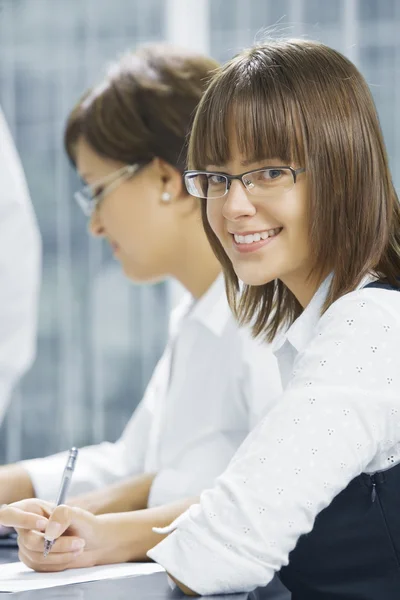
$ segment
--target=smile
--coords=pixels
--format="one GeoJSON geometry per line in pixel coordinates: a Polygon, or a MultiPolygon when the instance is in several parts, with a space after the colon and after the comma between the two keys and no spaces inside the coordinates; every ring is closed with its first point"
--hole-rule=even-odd
{"type": "Polygon", "coordinates": [[[281,232],[283,228],[276,228],[268,230],[251,234],[242,235],[236,234],[232,234],[235,249],[242,253],[255,251],[264,246],[272,242],[281,232]]]}
{"type": "Polygon", "coordinates": [[[250,244],[264,240],[269,238],[274,237],[279,234],[282,228],[276,228],[268,230],[252,234],[244,235],[240,235],[234,234],[234,239],[237,244],[250,244]]]}

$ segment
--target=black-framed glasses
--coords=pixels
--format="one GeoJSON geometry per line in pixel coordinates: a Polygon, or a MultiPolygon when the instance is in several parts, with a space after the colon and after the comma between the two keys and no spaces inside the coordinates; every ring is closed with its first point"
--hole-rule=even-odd
{"type": "Polygon", "coordinates": [[[239,180],[250,194],[268,197],[278,196],[289,191],[294,187],[298,175],[305,172],[305,168],[294,169],[288,166],[270,166],[235,175],[231,175],[221,172],[216,172],[189,170],[184,172],[184,180],[188,193],[199,198],[208,199],[223,198],[228,192],[233,180],[239,180]]]}
{"type": "Polygon", "coordinates": [[[74,198],[86,216],[90,217],[107,194],[114,190],[119,184],[133,176],[139,169],[147,163],[140,162],[135,164],[127,165],[103,178],[91,184],[86,185],[80,190],[74,193],[74,198]]]}

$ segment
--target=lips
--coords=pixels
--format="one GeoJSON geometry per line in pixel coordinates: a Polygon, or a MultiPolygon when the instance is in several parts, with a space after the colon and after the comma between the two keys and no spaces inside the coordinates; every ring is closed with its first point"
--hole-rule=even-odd
{"type": "Polygon", "coordinates": [[[261,236],[262,232],[254,234],[248,234],[241,236],[236,234],[232,236],[233,246],[235,250],[239,253],[244,254],[255,252],[264,247],[270,244],[275,242],[282,232],[283,228],[276,228],[272,230],[268,230],[268,236],[261,236]]]}

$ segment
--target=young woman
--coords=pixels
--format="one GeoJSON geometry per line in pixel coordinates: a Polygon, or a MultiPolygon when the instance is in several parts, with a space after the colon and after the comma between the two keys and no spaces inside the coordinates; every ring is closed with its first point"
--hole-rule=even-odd
{"type": "MultiPolygon", "coordinates": [[[[60,515],[57,536],[68,527],[68,531],[43,562],[43,535],[33,531],[20,532],[20,556],[29,566],[42,570],[56,570],[124,560],[141,560],[159,538],[152,530],[153,525],[167,525],[188,506],[203,489],[212,485],[249,431],[278,396],[281,388],[277,366],[268,348],[240,332],[227,303],[220,266],[210,247],[201,222],[200,201],[187,195],[182,176],[186,163],[186,140],[197,104],[217,64],[209,58],[163,46],[150,46],[128,55],[112,66],[104,81],[87,93],[70,115],[65,136],[67,152],[86,185],[77,198],[91,219],[90,228],[93,234],[105,238],[111,245],[127,276],[136,281],[149,281],[171,276],[178,280],[190,293],[174,314],[168,347],[158,366],[144,398],[118,442],[81,449],[70,489],[70,503],[97,513],[125,513],[100,517],[75,508],[60,515]]],[[[65,453],[0,469],[0,504],[34,496],[54,502],[65,463],[65,453]]],[[[48,516],[50,506],[29,501],[12,508],[0,510],[0,523],[23,527],[36,527],[35,511],[48,516]]]]}
{"type": "Polygon", "coordinates": [[[247,590],[266,585],[278,570],[294,600],[396,600],[400,590],[400,290],[400,209],[391,178],[377,115],[367,84],[352,63],[336,51],[321,44],[302,40],[271,42],[240,54],[222,68],[213,80],[200,105],[192,133],[189,163],[193,169],[184,175],[188,191],[204,200],[203,216],[208,237],[223,266],[228,284],[230,301],[242,323],[251,323],[255,333],[273,341],[285,389],[280,400],[250,435],[214,488],[203,493],[200,501],[165,531],[173,532],[148,554],[163,566],[187,593],[211,594],[247,590]]]}

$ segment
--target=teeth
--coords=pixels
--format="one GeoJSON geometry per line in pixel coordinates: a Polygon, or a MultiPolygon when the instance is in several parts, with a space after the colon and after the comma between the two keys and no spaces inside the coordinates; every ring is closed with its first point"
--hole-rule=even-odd
{"type": "Polygon", "coordinates": [[[274,237],[276,235],[280,232],[281,228],[276,228],[270,230],[259,233],[251,234],[245,236],[241,235],[234,234],[234,238],[236,243],[241,244],[250,244],[255,242],[259,242],[260,240],[264,240],[270,237],[274,237]]]}

